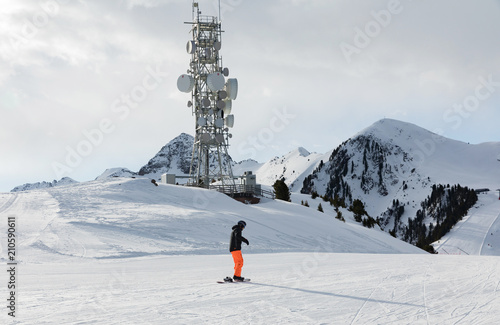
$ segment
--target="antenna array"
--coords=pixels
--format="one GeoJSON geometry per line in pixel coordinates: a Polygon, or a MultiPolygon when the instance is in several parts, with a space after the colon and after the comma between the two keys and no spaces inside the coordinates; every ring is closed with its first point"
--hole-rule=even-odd
{"type": "Polygon", "coordinates": [[[193,2],[193,22],[187,23],[192,25],[191,32],[193,39],[187,42],[186,50],[191,57],[188,72],[180,76],[177,81],[178,89],[182,92],[191,93],[191,99],[186,105],[192,109],[192,113],[195,118],[195,138],[191,162],[190,175],[190,181],[198,186],[209,187],[210,183],[217,181],[224,185],[235,186],[230,157],[227,151],[229,144],[229,140],[232,136],[228,130],[234,126],[234,115],[231,114],[232,102],[237,97],[238,87],[237,79],[227,78],[230,70],[222,65],[222,58],[219,53],[221,49],[221,24],[216,16],[202,16],[197,2],[193,2]]]}

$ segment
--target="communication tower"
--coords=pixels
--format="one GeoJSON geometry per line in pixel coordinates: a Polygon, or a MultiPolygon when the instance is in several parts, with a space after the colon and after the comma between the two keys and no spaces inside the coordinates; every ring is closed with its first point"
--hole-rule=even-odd
{"type": "Polygon", "coordinates": [[[218,17],[202,15],[197,2],[193,2],[192,6],[193,12],[192,22],[186,23],[192,25],[191,29],[192,39],[187,42],[186,51],[191,57],[189,67],[186,74],[182,74],[177,81],[178,89],[182,92],[191,93],[191,98],[186,105],[192,109],[192,114],[195,118],[195,136],[190,169],[190,181],[194,185],[207,187],[215,181],[224,186],[228,185],[235,186],[230,159],[228,152],[229,140],[232,136],[228,130],[234,126],[234,117],[231,113],[232,101],[236,99],[238,91],[238,84],[237,79],[231,78],[226,79],[229,74],[229,68],[223,67],[221,53],[221,23],[218,17]]]}

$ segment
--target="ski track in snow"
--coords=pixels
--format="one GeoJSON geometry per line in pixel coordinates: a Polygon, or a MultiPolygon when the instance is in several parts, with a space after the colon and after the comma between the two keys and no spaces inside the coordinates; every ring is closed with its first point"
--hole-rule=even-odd
{"type": "Polygon", "coordinates": [[[429,316],[427,304],[426,286],[426,282],[429,270],[429,265],[426,269],[426,271],[423,277],[423,298],[424,308],[426,317],[426,321],[428,325],[429,323],[429,316]]]}
{"type": "Polygon", "coordinates": [[[6,202],[0,207],[0,214],[3,213],[9,209],[15,202],[18,198],[19,194],[18,192],[13,192],[15,193],[8,195],[10,196],[6,202]]]}
{"type": "Polygon", "coordinates": [[[500,240],[496,239],[500,235],[498,231],[500,227],[500,201],[495,193],[489,193],[485,194],[480,194],[478,204],[469,210],[470,214],[461,221],[446,235],[434,244],[437,251],[441,254],[454,254],[456,255],[464,253],[468,255],[500,255],[500,240]]]}
{"type": "Polygon", "coordinates": [[[351,254],[323,253],[315,257],[314,253],[278,253],[274,254],[246,254],[243,271],[253,282],[222,285],[215,282],[233,270],[231,255],[167,256],[99,261],[72,258],[70,263],[23,264],[22,282],[23,288],[19,300],[20,324],[120,324],[124,323],[173,324],[403,324],[497,324],[500,299],[492,279],[498,279],[497,271],[500,266],[498,257],[457,256],[351,254]]]}
{"type": "Polygon", "coordinates": [[[490,232],[494,225],[494,224],[499,222],[500,220],[500,212],[494,220],[493,220],[488,228],[488,229],[485,233],[479,250],[480,254],[478,255],[482,255],[484,244],[486,243],[488,236],[491,232],[490,232]]]}
{"type": "Polygon", "coordinates": [[[380,289],[379,288],[387,278],[387,276],[384,280],[380,281],[378,285],[372,290],[370,294],[365,300],[359,309],[354,316],[354,319],[350,322],[351,325],[355,323],[359,316],[361,311],[365,306],[371,299],[376,290],[380,289]]]}

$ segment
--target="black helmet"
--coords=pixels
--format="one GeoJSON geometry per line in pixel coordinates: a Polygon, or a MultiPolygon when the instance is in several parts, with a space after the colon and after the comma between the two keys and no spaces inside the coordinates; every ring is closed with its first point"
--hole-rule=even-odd
{"type": "Polygon", "coordinates": [[[242,220],[241,219],[238,223],[239,226],[243,228],[247,227],[246,226],[246,222],[242,220]]]}

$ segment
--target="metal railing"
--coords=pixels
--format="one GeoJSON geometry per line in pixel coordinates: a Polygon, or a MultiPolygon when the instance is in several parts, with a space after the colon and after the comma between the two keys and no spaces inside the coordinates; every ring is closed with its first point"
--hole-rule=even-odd
{"type": "Polygon", "coordinates": [[[259,196],[268,198],[275,199],[274,191],[264,190],[258,186],[239,184],[235,185],[210,185],[209,188],[228,195],[233,197],[238,195],[251,194],[259,196]]]}

